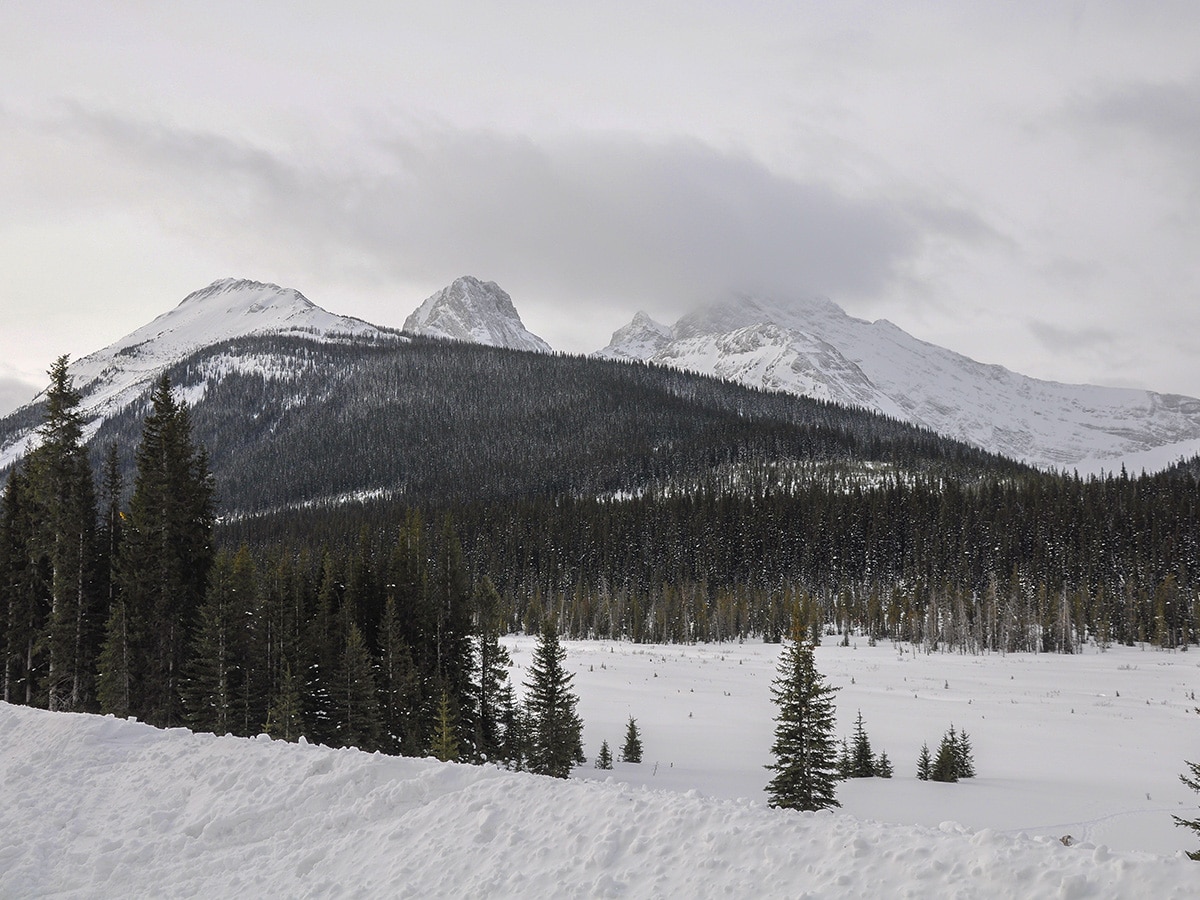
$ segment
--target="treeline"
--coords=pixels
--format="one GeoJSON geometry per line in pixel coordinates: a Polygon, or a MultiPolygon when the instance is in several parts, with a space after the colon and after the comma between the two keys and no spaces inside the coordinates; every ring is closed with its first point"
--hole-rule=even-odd
{"type": "Polygon", "coordinates": [[[107,453],[99,501],[82,441],[79,401],[61,358],[52,369],[40,446],[8,476],[0,519],[0,657],[3,663],[2,698],[5,702],[134,717],[158,726],[186,725],[201,731],[315,740],[329,745],[475,761],[490,760],[562,777],[582,756],[581,729],[556,630],[548,621],[530,669],[526,704],[517,704],[508,678],[509,656],[499,642],[504,620],[503,603],[488,577],[472,582],[449,517],[431,529],[416,512],[407,516],[386,553],[364,537],[357,552],[251,554],[248,549],[216,550],[212,539],[214,487],[205,452],[194,445],[188,410],[177,402],[166,375],[157,383],[138,447],[132,493],[126,506],[115,446],[107,453]]]}
{"type": "MultiPolygon", "coordinates": [[[[472,573],[489,573],[506,602],[506,627],[537,632],[543,614],[552,613],[570,637],[628,638],[637,641],[702,641],[757,637],[778,640],[798,615],[815,636],[852,634],[969,651],[1073,651],[1085,642],[1149,642],[1165,648],[1186,647],[1198,639],[1200,574],[1200,520],[1196,482],[1171,475],[1083,479],[1049,474],[980,478],[969,483],[890,472],[871,484],[860,469],[813,467],[808,478],[781,484],[761,472],[755,490],[720,488],[607,499],[563,497],[435,508],[429,515],[452,513],[472,573]]],[[[224,523],[219,530],[227,542],[296,547],[311,541],[343,545],[349,535],[394,533],[396,504],[378,500],[321,510],[294,510],[224,523]]]]}

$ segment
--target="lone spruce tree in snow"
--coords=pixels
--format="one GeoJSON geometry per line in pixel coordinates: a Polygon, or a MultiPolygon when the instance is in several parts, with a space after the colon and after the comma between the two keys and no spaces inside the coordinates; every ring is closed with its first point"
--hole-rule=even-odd
{"type": "Polygon", "coordinates": [[[628,721],[625,737],[621,752],[621,761],[632,763],[641,763],[643,750],[638,727],[635,718],[631,716],[628,721]]]}
{"type": "MultiPolygon", "coordinates": [[[[1200,763],[1186,762],[1191,775],[1180,774],[1180,780],[1193,791],[1200,793],[1200,763]]],[[[1173,816],[1176,825],[1191,829],[1195,833],[1200,834],[1200,818],[1192,819],[1184,819],[1177,816],[1173,816]]],[[[1193,860],[1200,861],[1200,850],[1188,852],[1188,856],[1193,860]]]]}
{"type": "Polygon", "coordinates": [[[595,765],[597,769],[604,770],[611,770],[613,767],[613,761],[610,749],[606,740],[602,741],[600,750],[597,756],[595,765]]]}
{"type": "Polygon", "coordinates": [[[778,674],[772,685],[772,698],[780,710],[776,718],[775,740],[771,750],[776,762],[765,767],[776,773],[767,786],[770,806],[805,810],[816,810],[841,805],[834,797],[838,772],[837,745],[833,737],[834,719],[833,695],[837,689],[828,686],[815,668],[812,648],[794,639],[785,649],[780,660],[778,674]]]}
{"type": "Polygon", "coordinates": [[[526,706],[529,722],[527,754],[527,769],[533,773],[567,778],[574,764],[583,761],[582,744],[582,723],[576,712],[577,698],[572,689],[573,675],[566,672],[563,664],[567,655],[559,642],[556,625],[547,617],[529,670],[530,679],[526,684],[526,706]]]}

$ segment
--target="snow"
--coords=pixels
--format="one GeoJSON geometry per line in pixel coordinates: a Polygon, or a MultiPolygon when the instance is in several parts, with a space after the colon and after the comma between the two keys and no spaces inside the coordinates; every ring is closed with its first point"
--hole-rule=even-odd
{"type": "Polygon", "coordinates": [[[786,302],[742,295],[682,317],[672,329],[635,322],[617,331],[599,356],[653,361],[754,386],[797,393],[880,412],[1046,469],[1077,469],[1083,474],[1119,470],[1124,461],[1131,472],[1162,467],[1200,446],[1200,400],[1139,390],[1063,384],[1033,379],[994,365],[985,365],[941,347],[918,340],[884,319],[871,323],[851,316],[825,297],[786,302]]]}
{"type": "MultiPolygon", "coordinates": [[[[808,814],[766,808],[762,789],[772,724],[768,690],[779,648],[760,644],[653,646],[606,642],[566,642],[590,755],[604,738],[618,751],[629,714],[637,717],[646,753],[642,765],[618,763],[610,774],[582,765],[568,782],[480,767],[380,756],[308,745],[164,731],[112,718],[52,713],[0,704],[0,897],[116,897],[142,896],[425,897],[1194,897],[1200,893],[1200,866],[1181,854],[1195,836],[1170,826],[1171,811],[1194,815],[1196,800],[1174,776],[1198,752],[1192,700],[1200,655],[1119,648],[1072,657],[926,655],[884,646],[818,647],[817,667],[836,686],[840,728],[847,735],[859,707],[875,748],[889,751],[898,777],[842,784],[843,811],[808,814]],[[952,785],[918,782],[911,774],[921,740],[935,743],[951,721],[971,732],[980,778],[952,785]]],[[[532,654],[532,638],[509,638],[517,685],[532,654]]]]}
{"type": "Polygon", "coordinates": [[[509,295],[494,282],[483,282],[471,276],[462,276],[424,301],[405,321],[403,330],[409,333],[498,347],[545,353],[553,351],[544,340],[528,331],[524,326],[509,295]]]}

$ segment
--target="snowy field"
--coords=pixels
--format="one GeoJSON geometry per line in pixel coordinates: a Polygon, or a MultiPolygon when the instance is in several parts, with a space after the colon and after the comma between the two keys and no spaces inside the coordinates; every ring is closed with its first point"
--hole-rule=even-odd
{"type": "MultiPolygon", "coordinates": [[[[617,751],[629,714],[638,717],[645,753],[642,765],[618,763],[610,774],[582,765],[568,783],[496,769],[376,756],[354,751],[167,731],[108,718],[48,713],[0,704],[0,897],[941,897],[1192,898],[1200,895],[1200,867],[1179,851],[1196,848],[1193,834],[1171,827],[1171,812],[1194,814],[1198,799],[1177,781],[1185,758],[1200,758],[1200,716],[1193,711],[1200,655],[1122,649],[1073,657],[917,655],[890,646],[819,647],[817,668],[838,687],[839,728],[848,735],[860,707],[875,749],[886,749],[898,769],[895,779],[843,783],[841,813],[804,814],[766,808],[763,793],[772,727],[768,690],[779,648],[752,643],[684,647],[565,642],[585,724],[586,751],[593,757],[603,738],[617,751]],[[951,722],[971,733],[979,778],[953,785],[918,782],[912,773],[922,740],[934,747],[951,722]]],[[[534,641],[510,638],[516,683],[523,681],[534,641]]]]}

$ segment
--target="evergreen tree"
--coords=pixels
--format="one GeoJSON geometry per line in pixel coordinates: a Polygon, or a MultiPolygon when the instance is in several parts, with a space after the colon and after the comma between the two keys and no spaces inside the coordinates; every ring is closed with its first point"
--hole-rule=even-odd
{"type": "Polygon", "coordinates": [[[290,664],[285,664],[279,688],[271,704],[263,730],[274,739],[296,742],[303,733],[303,713],[299,679],[294,677],[290,664]]]}
{"type": "Polygon", "coordinates": [[[917,767],[917,776],[919,780],[926,781],[930,780],[932,776],[933,766],[930,750],[927,743],[923,743],[922,749],[919,756],[917,767]]]}
{"type": "Polygon", "coordinates": [[[336,692],[337,740],[341,746],[352,746],[367,751],[374,751],[379,747],[380,717],[371,654],[356,624],[350,623],[336,674],[336,692]]]}
{"type": "Polygon", "coordinates": [[[641,763],[643,750],[639,731],[635,717],[629,716],[626,732],[621,751],[621,761],[632,763],[641,763]]]}
{"type": "Polygon", "coordinates": [[[774,742],[771,749],[776,761],[766,768],[776,773],[767,786],[770,806],[809,810],[840,806],[834,795],[837,781],[837,761],[833,736],[834,712],[832,697],[836,689],[829,687],[815,668],[812,648],[794,639],[785,649],[780,660],[778,676],[772,683],[772,698],[778,707],[774,742]]]}
{"type": "Polygon", "coordinates": [[[969,736],[965,730],[958,734],[956,745],[956,765],[959,778],[966,779],[975,777],[973,754],[969,736]]]}
{"type": "Polygon", "coordinates": [[[613,767],[613,762],[612,755],[606,740],[603,740],[597,756],[595,765],[597,769],[604,770],[611,770],[613,767]]]}
{"type": "MultiPolygon", "coordinates": [[[[1185,762],[1191,774],[1180,774],[1180,780],[1193,791],[1200,793],[1200,764],[1191,762],[1185,762]]],[[[1187,819],[1177,816],[1173,816],[1176,825],[1185,827],[1200,835],[1200,817],[1193,819],[1187,819]]],[[[1200,860],[1200,850],[1188,852],[1188,856],[1194,860],[1200,860]]]]}
{"type": "Polygon", "coordinates": [[[448,692],[450,701],[456,712],[457,739],[460,749],[473,746],[475,727],[472,713],[475,703],[473,686],[474,662],[471,616],[471,591],[460,544],[449,514],[443,520],[436,558],[429,582],[430,597],[434,610],[434,669],[431,680],[438,690],[448,692]]]}
{"type": "Polygon", "coordinates": [[[840,742],[840,748],[837,760],[837,770],[839,779],[844,780],[848,779],[852,777],[853,767],[853,761],[849,743],[844,737],[840,742]]]}
{"type": "Polygon", "coordinates": [[[478,644],[479,648],[479,683],[477,687],[478,705],[474,740],[476,757],[483,761],[499,759],[502,752],[502,703],[508,684],[509,653],[499,642],[501,622],[500,615],[500,598],[490,578],[485,575],[481,580],[476,595],[478,644]]]}
{"type": "Polygon", "coordinates": [[[893,777],[894,772],[894,768],[885,750],[880,752],[874,763],[875,774],[880,778],[889,779],[893,777]]]}
{"type": "Polygon", "coordinates": [[[455,761],[459,760],[459,747],[457,739],[457,726],[448,694],[444,690],[440,695],[438,705],[437,723],[434,733],[430,754],[442,762],[455,761]]]}
{"type": "Polygon", "coordinates": [[[405,638],[394,595],[389,596],[385,602],[382,620],[379,627],[380,656],[379,661],[380,687],[380,709],[383,749],[387,752],[414,756],[422,750],[418,725],[419,683],[410,648],[405,638]]]}
{"type": "Polygon", "coordinates": [[[941,782],[957,782],[960,776],[959,767],[959,753],[957,735],[952,725],[948,732],[944,735],[937,754],[934,760],[930,776],[931,780],[941,782]]]}
{"type": "Polygon", "coordinates": [[[177,725],[182,719],[181,688],[183,665],[196,612],[204,597],[212,557],[213,489],[206,454],[192,444],[190,416],[174,397],[168,377],[164,374],[152,389],[151,413],[145,420],[142,438],[136,453],[136,474],[119,562],[120,590],[125,602],[124,618],[138,643],[130,649],[126,684],[106,686],[107,696],[128,696],[130,712],[147,722],[161,726],[177,725]]]}
{"type": "Polygon", "coordinates": [[[582,761],[582,723],[576,712],[577,698],[572,689],[573,675],[568,673],[563,665],[567,654],[559,642],[557,628],[548,618],[545,623],[529,669],[529,679],[526,683],[526,707],[529,717],[529,727],[527,760],[529,772],[563,778],[567,778],[574,763],[582,761]]]}
{"type": "Polygon", "coordinates": [[[91,708],[94,697],[93,676],[99,640],[99,623],[92,583],[96,516],[95,491],[90,463],[83,446],[83,418],[79,410],[80,396],[67,372],[68,357],[59,357],[49,371],[51,382],[46,392],[46,418],[39,430],[41,444],[29,455],[26,465],[34,525],[30,545],[35,563],[48,572],[49,609],[35,645],[44,651],[46,669],[38,691],[50,710],[91,708]]]}
{"type": "Polygon", "coordinates": [[[857,778],[867,778],[876,776],[874,757],[864,725],[861,710],[857,714],[851,754],[850,777],[857,778]]]}
{"type": "Polygon", "coordinates": [[[34,703],[38,655],[35,650],[45,619],[44,606],[38,598],[45,594],[39,587],[38,570],[33,561],[31,547],[33,524],[25,478],[19,466],[9,472],[0,509],[0,613],[3,630],[0,634],[0,648],[3,652],[3,690],[1,699],[8,703],[30,705],[34,703]]]}

